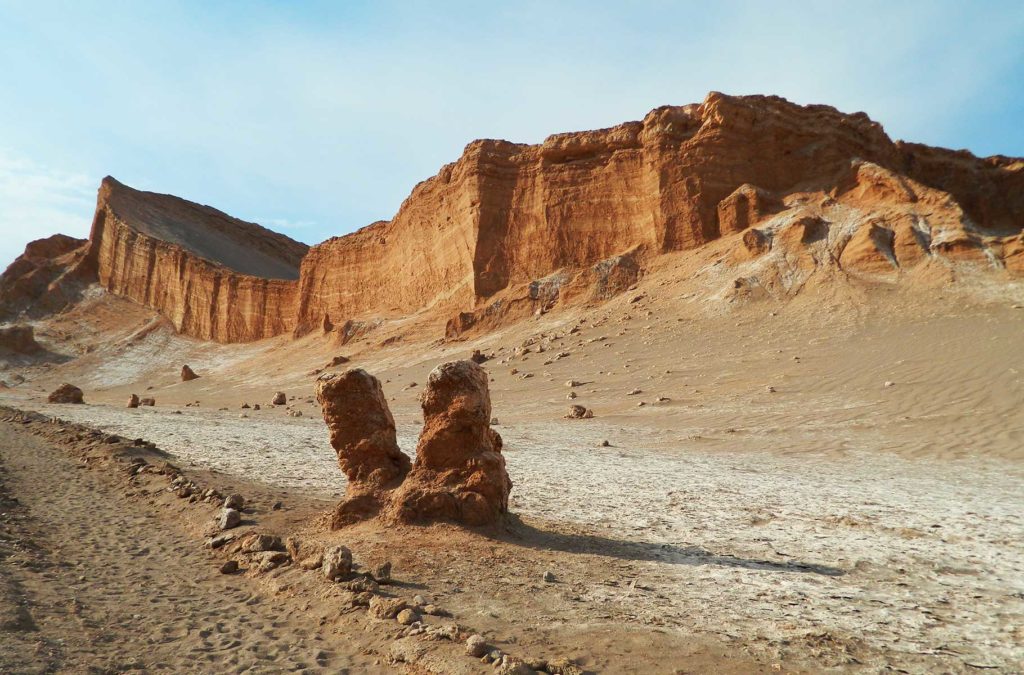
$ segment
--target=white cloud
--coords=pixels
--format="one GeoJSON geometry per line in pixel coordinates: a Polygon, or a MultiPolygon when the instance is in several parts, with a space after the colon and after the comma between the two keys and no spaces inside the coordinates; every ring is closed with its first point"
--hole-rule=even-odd
{"type": "Polygon", "coordinates": [[[0,150],[0,269],[4,268],[23,251],[27,242],[59,233],[80,237],[88,236],[99,181],[82,173],[70,172],[42,166],[0,150]]]}

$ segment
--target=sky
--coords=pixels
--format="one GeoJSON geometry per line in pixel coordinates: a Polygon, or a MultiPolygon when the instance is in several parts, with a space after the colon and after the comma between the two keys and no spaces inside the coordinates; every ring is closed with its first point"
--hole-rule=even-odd
{"type": "Polygon", "coordinates": [[[478,137],[538,143],[551,133],[598,128],[640,118],[654,106],[700,102],[708,92],[777,94],[799,103],[826,103],[847,112],[865,111],[895,138],[991,154],[1024,156],[1024,1],[800,2],[516,1],[503,2],[183,1],[0,0],[0,270],[22,251],[26,242],[58,232],[87,237],[100,179],[109,174],[133,187],[183,196],[312,244],[394,215],[412,187],[459,157],[465,145],[478,137]]]}

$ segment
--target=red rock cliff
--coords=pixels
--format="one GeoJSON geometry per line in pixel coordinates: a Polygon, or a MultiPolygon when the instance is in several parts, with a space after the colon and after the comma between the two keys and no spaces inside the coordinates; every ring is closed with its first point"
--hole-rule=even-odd
{"type": "Polygon", "coordinates": [[[94,269],[100,283],[108,290],[151,307],[170,319],[180,332],[199,338],[224,342],[253,341],[287,332],[293,327],[296,282],[299,263],[308,247],[252,223],[234,219],[214,209],[170,196],[137,191],[107,177],[101,184],[86,265],[94,269]]]}

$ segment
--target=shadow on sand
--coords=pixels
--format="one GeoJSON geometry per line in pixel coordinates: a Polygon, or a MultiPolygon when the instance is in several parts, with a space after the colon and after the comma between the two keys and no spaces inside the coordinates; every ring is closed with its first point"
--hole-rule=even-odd
{"type": "Polygon", "coordinates": [[[569,533],[541,529],[525,523],[516,516],[510,516],[506,533],[499,538],[520,546],[541,550],[553,550],[571,553],[581,553],[607,556],[626,560],[659,562],[678,565],[731,567],[760,571],[813,574],[835,577],[846,575],[846,570],[826,565],[797,561],[783,562],[744,558],[713,553],[698,546],[685,546],[613,539],[591,534],[569,533]]]}

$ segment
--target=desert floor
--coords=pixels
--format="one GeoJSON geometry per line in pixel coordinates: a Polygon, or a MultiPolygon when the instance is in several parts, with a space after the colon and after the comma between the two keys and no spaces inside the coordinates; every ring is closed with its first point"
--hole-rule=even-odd
{"type": "MultiPolygon", "coordinates": [[[[27,372],[26,383],[0,393],[4,404],[154,442],[184,468],[284,505],[288,526],[309,529],[345,488],[312,394],[313,371],[334,354],[346,354],[385,382],[403,449],[412,454],[421,422],[416,397],[432,366],[478,348],[488,352],[497,429],[505,440],[514,518],[498,532],[466,533],[444,526],[386,531],[369,524],[334,534],[359,556],[391,558],[406,580],[452,612],[454,619],[510,652],[570,657],[587,670],[610,672],[794,671],[1017,672],[1024,658],[1024,395],[1019,367],[1024,313],[1007,302],[870,301],[851,313],[828,303],[764,305],[718,314],[652,295],[625,297],[586,311],[538,318],[474,341],[442,343],[411,334],[389,349],[310,338],[239,346],[202,344],[173,335],[140,311],[134,329],[89,346],[64,338],[104,320],[102,308],[49,324],[54,353],[78,349],[78,360],[27,372]],[[45,392],[65,379],[86,389],[86,406],[46,405],[45,392]],[[596,412],[592,420],[563,420],[571,378],[580,402],[596,412]],[[156,396],[155,408],[124,409],[130,392],[156,396]],[[290,394],[289,408],[266,406],[277,389],[290,394]],[[177,372],[187,361],[202,377],[178,383],[177,372]]],[[[39,640],[90,643],[89,658],[204,658],[236,668],[271,654],[279,665],[329,670],[388,666],[385,648],[371,644],[366,655],[302,624],[300,612],[275,625],[275,591],[259,579],[221,578],[211,555],[150,526],[116,498],[97,499],[92,473],[66,468],[66,501],[31,496],[61,462],[13,431],[4,430],[5,488],[30,512],[28,529],[65,553],[79,530],[76,562],[107,552],[110,583],[128,589],[152,583],[155,612],[181,612],[163,628],[169,651],[117,632],[142,610],[101,609],[112,643],[88,641],[88,620],[67,636],[42,626],[39,640]],[[232,637],[200,636],[226,612],[260,627],[232,637]],[[104,509],[82,521],[70,516],[92,502],[104,509]],[[173,598],[178,584],[189,589],[186,600],[173,598]],[[310,661],[321,649],[327,663],[310,661]]],[[[38,605],[44,617],[69,611],[69,593],[87,605],[101,584],[77,582],[76,564],[58,568],[38,605]]],[[[52,656],[48,647],[32,655],[43,668],[52,656]]],[[[67,645],[61,654],[86,653],[67,645]]]]}

